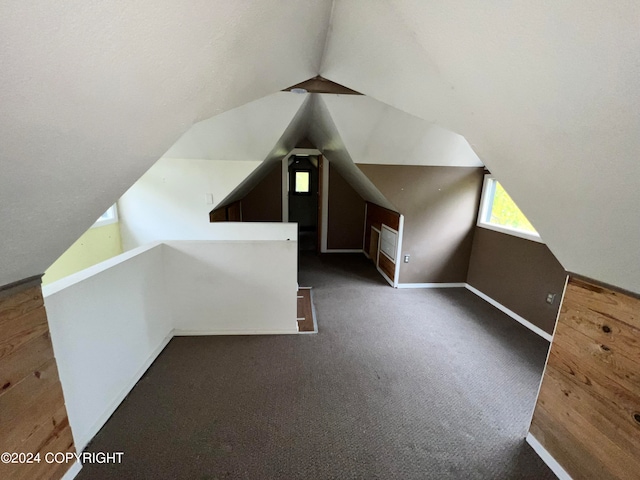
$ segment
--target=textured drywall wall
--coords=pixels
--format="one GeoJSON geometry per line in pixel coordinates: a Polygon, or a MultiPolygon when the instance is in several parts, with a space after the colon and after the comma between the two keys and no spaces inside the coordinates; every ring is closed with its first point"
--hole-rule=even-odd
{"type": "Polygon", "coordinates": [[[640,293],[640,216],[632,214],[640,203],[640,162],[636,161],[640,150],[640,101],[638,52],[640,48],[640,4],[636,2],[585,2],[578,0],[552,3],[536,2],[418,1],[371,2],[366,0],[335,0],[332,27],[320,75],[390,105],[464,135],[484,163],[512,195],[566,269],[640,293]]]}
{"type": "Polygon", "coordinates": [[[118,202],[123,248],[127,250],[155,241],[170,239],[207,238],[210,233],[209,214],[214,205],[208,203],[207,194],[212,194],[214,204],[225,197],[233,187],[242,181],[260,165],[260,161],[231,161],[209,160],[177,159],[162,158],[125,193],[118,202]]]}
{"type": "Polygon", "coordinates": [[[399,283],[458,283],[466,281],[483,177],[483,169],[476,167],[452,167],[389,165],[357,165],[398,209],[404,217],[404,230],[402,242],[402,255],[410,254],[410,263],[400,263],[399,283]]]}
{"type": "Polygon", "coordinates": [[[558,261],[544,244],[476,226],[467,280],[469,284],[548,333],[552,335],[555,324],[567,274],[558,261]],[[548,304],[545,299],[548,293],[556,294],[554,304],[548,304]]]}
{"type": "Polygon", "coordinates": [[[118,222],[98,227],[93,227],[88,230],[46,270],[42,279],[43,285],[47,284],[113,257],[123,252],[120,230],[120,224],[118,222]]]}
{"type": "Polygon", "coordinates": [[[284,1],[270,0],[231,2],[220,0],[184,4],[166,0],[112,1],[87,0],[64,2],[3,2],[0,8],[0,102],[3,114],[0,120],[0,223],[2,227],[0,285],[43,272],[193,124],[317,75],[323,50],[332,1],[284,1]]]}

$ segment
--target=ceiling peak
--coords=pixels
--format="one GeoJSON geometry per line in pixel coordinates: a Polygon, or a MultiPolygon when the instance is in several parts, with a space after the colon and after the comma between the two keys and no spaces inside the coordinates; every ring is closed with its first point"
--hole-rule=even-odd
{"type": "Polygon", "coordinates": [[[318,75],[312,78],[285,89],[282,91],[292,91],[296,89],[304,90],[308,93],[335,94],[352,95],[362,95],[361,93],[322,77],[318,75]]]}

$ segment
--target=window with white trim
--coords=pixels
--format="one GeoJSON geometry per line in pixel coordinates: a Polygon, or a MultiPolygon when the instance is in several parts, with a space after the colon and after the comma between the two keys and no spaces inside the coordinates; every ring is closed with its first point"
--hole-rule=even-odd
{"type": "Polygon", "coordinates": [[[535,241],[542,242],[540,236],[532,225],[499,182],[492,175],[486,175],[484,181],[482,196],[477,225],[482,227],[508,234],[535,241]]]}
{"type": "Polygon", "coordinates": [[[105,212],[98,218],[91,228],[93,228],[107,225],[118,222],[118,217],[117,206],[118,205],[114,204],[105,212]]]}

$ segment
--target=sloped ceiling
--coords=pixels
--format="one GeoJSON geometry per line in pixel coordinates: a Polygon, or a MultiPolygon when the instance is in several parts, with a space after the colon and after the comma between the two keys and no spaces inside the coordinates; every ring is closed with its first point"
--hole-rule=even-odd
{"type": "MultiPolygon", "coordinates": [[[[437,152],[439,141],[456,141],[462,135],[523,209],[566,269],[640,293],[640,217],[635,213],[640,200],[640,94],[639,90],[640,6],[637,2],[547,2],[378,0],[202,2],[183,4],[166,1],[103,2],[88,0],[46,3],[4,2],[0,7],[0,92],[3,115],[0,121],[0,223],[2,229],[0,285],[41,272],[192,125],[319,75],[370,97],[330,97],[310,101],[306,121],[310,138],[349,178],[350,160],[392,163],[399,157],[418,162],[424,152],[437,152]],[[408,131],[422,136],[411,144],[408,131]]],[[[216,149],[235,151],[234,143],[191,141],[180,146],[187,155],[205,155],[216,149]]],[[[261,146],[277,135],[275,126],[266,125],[264,141],[248,133],[247,141],[261,146]]],[[[256,130],[249,119],[245,132],[256,130]]]]}
{"type": "Polygon", "coordinates": [[[343,140],[346,148],[354,162],[368,164],[387,164],[478,167],[484,165],[464,137],[430,122],[404,112],[367,96],[352,96],[348,97],[327,95],[322,98],[343,140]]]}
{"type": "Polygon", "coordinates": [[[204,159],[217,160],[263,160],[278,142],[305,100],[305,95],[292,95],[288,93],[278,92],[194,124],[163,156],[167,158],[204,159]]]}
{"type": "Polygon", "coordinates": [[[283,2],[279,0],[178,2],[166,0],[111,1],[73,0],[66,2],[4,2],[0,3],[0,104],[3,110],[0,119],[0,285],[42,273],[92,222],[149,168],[193,123],[276,92],[318,74],[332,5],[330,1],[305,1],[283,2]]]}
{"type": "Polygon", "coordinates": [[[286,128],[283,133],[264,160],[262,164],[255,170],[215,207],[227,205],[243,198],[275,168],[275,165],[281,161],[296,145],[300,141],[305,138],[306,133],[308,129],[308,119],[310,115],[311,105],[311,96],[307,95],[283,94],[295,97],[300,100],[302,104],[286,128]]]}
{"type": "Polygon", "coordinates": [[[398,0],[393,2],[369,2],[365,0],[337,0],[334,7],[332,28],[321,69],[321,75],[404,111],[464,135],[483,162],[496,175],[536,227],[565,269],[640,293],[640,216],[634,213],[640,203],[640,93],[638,52],[640,48],[640,2],[503,2],[398,0]]]}

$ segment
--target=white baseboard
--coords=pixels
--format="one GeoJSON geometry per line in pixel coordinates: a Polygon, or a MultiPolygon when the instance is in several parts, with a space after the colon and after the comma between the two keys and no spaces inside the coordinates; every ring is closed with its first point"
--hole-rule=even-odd
{"type": "Polygon", "coordinates": [[[459,283],[399,283],[397,288],[402,289],[421,289],[444,288],[465,288],[467,284],[463,282],[459,283]]]}
{"type": "Polygon", "coordinates": [[[540,443],[531,433],[528,433],[526,437],[526,441],[534,450],[544,462],[553,472],[557,476],[559,480],[572,480],[572,478],[564,469],[553,457],[540,443]]]}
{"type": "Polygon", "coordinates": [[[72,480],[75,478],[82,468],[82,464],[78,461],[76,461],[63,476],[61,480],[72,480]]]}
{"type": "Polygon", "coordinates": [[[320,253],[363,253],[363,249],[327,249],[324,251],[320,253]]]}
{"type": "Polygon", "coordinates": [[[552,335],[551,335],[514,312],[480,291],[469,284],[464,284],[467,289],[495,307],[511,317],[541,337],[550,342],[552,341],[552,335]]]}
{"type": "Polygon", "coordinates": [[[174,336],[208,336],[231,335],[277,335],[298,334],[297,328],[296,330],[176,330],[174,332],[174,336]]]}
{"type": "Polygon", "coordinates": [[[163,340],[150,354],[147,359],[134,375],[123,389],[122,389],[103,413],[84,436],[80,439],[75,439],[76,448],[78,452],[82,452],[88,444],[104,425],[122,402],[135,386],[140,379],[173,337],[173,332],[170,332],[163,340]]]}
{"type": "Polygon", "coordinates": [[[362,252],[367,259],[371,259],[371,257],[366,251],[362,250],[362,252]]]}

